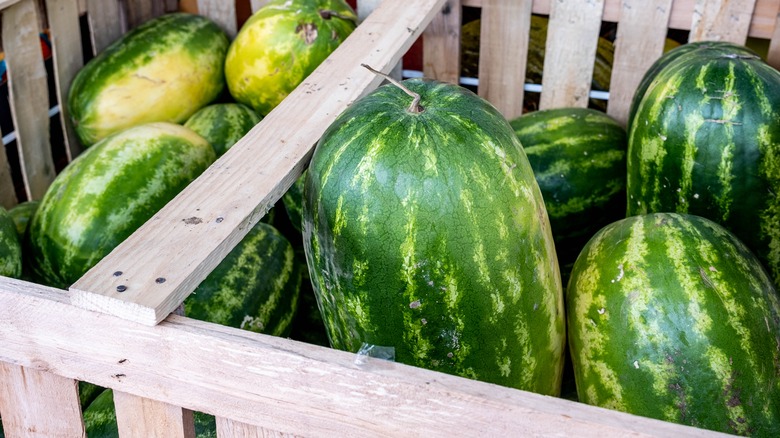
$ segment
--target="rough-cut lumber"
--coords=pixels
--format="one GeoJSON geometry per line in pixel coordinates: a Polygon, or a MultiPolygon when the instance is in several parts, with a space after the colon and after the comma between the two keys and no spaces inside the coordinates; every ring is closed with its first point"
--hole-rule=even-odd
{"type": "Polygon", "coordinates": [[[755,7],[756,0],[696,0],[694,8],[689,41],[726,41],[738,44],[745,44],[747,38],[752,15],[755,7]]]}
{"type": "Polygon", "coordinates": [[[113,397],[116,413],[118,430],[121,437],[154,438],[195,438],[193,415],[192,411],[166,403],[114,390],[113,397]]]}
{"type": "Polygon", "coordinates": [[[148,326],[70,305],[64,291],[0,277],[0,359],[73,379],[84,380],[124,392],[286,434],[305,436],[408,436],[411,431],[420,436],[521,436],[544,435],[590,437],[658,436],[662,437],[711,436],[712,432],[612,411],[553,397],[516,390],[374,358],[357,361],[355,354],[171,315],[157,326],[148,326]]]}
{"type": "Polygon", "coordinates": [[[236,10],[234,2],[227,2],[224,0],[197,0],[198,13],[208,17],[222,28],[232,40],[237,35],[237,27],[236,10]]]}
{"type": "Polygon", "coordinates": [[[287,190],[300,175],[310,156],[313,146],[328,126],[350,104],[383,80],[360,65],[365,63],[385,73],[392,68],[444,4],[444,0],[410,0],[404,2],[386,1],[354,31],[352,35],[286,99],[185,190],[72,286],[71,295],[74,304],[149,324],[156,324],[176,308],[287,190]],[[387,26],[386,17],[393,17],[393,26],[387,26]]]}
{"type": "Polygon", "coordinates": [[[99,53],[126,32],[127,27],[119,0],[87,0],[88,15],[90,27],[90,33],[93,50],[93,55],[99,53]]]}
{"type": "Polygon", "coordinates": [[[462,9],[459,0],[447,0],[441,9],[424,31],[423,58],[423,72],[425,76],[449,83],[458,84],[460,76],[460,42],[462,9]]]}

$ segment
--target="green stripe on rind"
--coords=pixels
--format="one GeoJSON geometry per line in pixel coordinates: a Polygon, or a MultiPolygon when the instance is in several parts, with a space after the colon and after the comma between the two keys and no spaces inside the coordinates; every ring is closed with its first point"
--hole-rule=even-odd
{"type": "Polygon", "coordinates": [[[76,280],[139,227],[209,166],[216,159],[213,149],[206,141],[189,129],[179,125],[161,122],[138,126],[106,138],[86,151],[71,163],[57,176],[45,195],[30,225],[31,246],[35,269],[46,283],[58,287],[67,287],[76,280]]]}
{"type": "Polygon", "coordinates": [[[321,138],[309,168],[304,190],[304,243],[310,272],[331,342],[335,348],[357,351],[363,343],[394,347],[396,361],[550,395],[560,391],[564,334],[560,280],[546,212],[532,170],[510,126],[496,110],[468,91],[446,84],[411,79],[404,84],[422,95],[423,113],[408,114],[409,97],[393,86],[384,86],[347,109],[321,138]],[[339,204],[339,219],[338,234],[334,233],[339,204]]]}
{"type": "Polygon", "coordinates": [[[74,78],[69,91],[68,104],[71,118],[82,145],[89,146],[110,134],[140,124],[159,121],[182,123],[197,110],[217,97],[225,87],[224,61],[229,45],[228,37],[217,25],[205,17],[186,13],[172,13],[148,21],[125,34],[87,63],[74,78]],[[155,77],[148,77],[150,71],[155,71],[155,77]]]}
{"type": "Polygon", "coordinates": [[[687,212],[717,221],[736,234],[759,258],[776,279],[780,273],[780,220],[777,197],[772,194],[780,191],[780,125],[777,114],[769,102],[780,101],[780,73],[755,57],[745,55],[738,50],[730,53],[720,52],[708,57],[702,51],[691,57],[680,57],[657,75],[638,108],[637,121],[629,134],[628,174],[627,183],[628,215],[659,211],[687,212]]]}
{"type": "Polygon", "coordinates": [[[602,112],[590,109],[576,108],[563,108],[532,112],[512,120],[511,124],[527,155],[544,198],[551,225],[559,260],[563,265],[573,263],[580,250],[591,236],[602,227],[624,217],[627,139],[625,130],[611,118],[602,112]]]}
{"type": "Polygon", "coordinates": [[[10,214],[0,205],[0,276],[19,278],[22,273],[22,250],[21,241],[19,237],[13,220],[10,214]]]}
{"type": "Polygon", "coordinates": [[[238,101],[251,107],[261,116],[265,116],[308,76],[322,61],[346,39],[356,27],[357,17],[353,9],[343,0],[272,0],[252,15],[243,26],[229,48],[225,62],[225,73],[230,94],[238,101]],[[320,11],[331,11],[329,18],[324,18],[320,11]]]}
{"type": "Polygon", "coordinates": [[[575,265],[567,293],[569,340],[579,397],[584,402],[655,418],[731,433],[776,436],[780,431],[780,307],[776,291],[757,259],[732,235],[715,223],[696,216],[658,213],[631,217],[605,227],[588,244],[575,265]]]}
{"type": "Polygon", "coordinates": [[[185,302],[185,311],[187,316],[220,324],[278,336],[287,336],[296,309],[302,281],[302,268],[295,258],[294,250],[290,242],[278,231],[270,225],[259,222],[192,293],[185,302]]]}
{"type": "Polygon", "coordinates": [[[206,106],[194,113],[184,124],[209,142],[215,150],[218,158],[223,154],[255,126],[261,119],[252,109],[244,105],[235,103],[220,103],[206,106]]]}

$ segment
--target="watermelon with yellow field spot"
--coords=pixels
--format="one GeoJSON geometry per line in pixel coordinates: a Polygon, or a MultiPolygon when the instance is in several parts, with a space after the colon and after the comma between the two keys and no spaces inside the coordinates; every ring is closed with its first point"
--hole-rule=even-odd
{"type": "Polygon", "coordinates": [[[332,347],[355,352],[365,344],[395,349],[395,361],[488,382],[546,394],[560,394],[563,363],[564,323],[561,281],[547,212],[531,166],[510,124],[494,107],[464,87],[427,80],[412,79],[402,82],[411,92],[420,94],[419,108],[409,109],[412,98],[394,85],[383,86],[351,105],[328,129],[318,143],[305,177],[303,217],[304,247],[313,284],[332,347]]]}
{"type": "Polygon", "coordinates": [[[737,435],[780,437],[780,298],[764,268],[746,246],[729,231],[712,221],[698,216],[673,213],[656,213],[626,218],[606,226],[591,239],[576,261],[566,294],[569,343],[579,401],[639,415],[737,435]]]}
{"type": "Polygon", "coordinates": [[[196,111],[218,97],[225,88],[224,62],[229,44],[228,36],[213,22],[204,16],[182,13],[172,13],[150,20],[128,32],[87,63],[75,76],[68,95],[68,106],[71,120],[81,143],[86,147],[113,133],[138,125],[151,122],[182,123],[196,111]]]}
{"type": "Polygon", "coordinates": [[[236,101],[251,106],[260,116],[265,116],[308,76],[317,66],[347,38],[357,26],[357,14],[344,0],[271,0],[251,16],[242,27],[234,40],[230,45],[225,63],[225,74],[230,93],[236,101]]]}
{"type": "Polygon", "coordinates": [[[180,125],[160,122],[137,126],[105,138],[73,160],[55,179],[41,201],[28,229],[32,266],[36,276],[44,283],[56,287],[68,287],[151,217],[208,167],[216,158],[214,150],[208,142],[191,130],[180,125]]]}

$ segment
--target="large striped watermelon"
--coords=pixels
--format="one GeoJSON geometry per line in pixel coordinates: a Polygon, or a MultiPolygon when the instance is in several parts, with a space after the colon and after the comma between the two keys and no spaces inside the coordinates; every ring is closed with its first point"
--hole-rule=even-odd
{"type": "Polygon", "coordinates": [[[589,242],[575,264],[566,295],[569,341],[580,401],[645,416],[741,435],[780,436],[780,299],[763,267],[750,251],[734,235],[712,221],[697,216],[672,213],[657,213],[630,217],[605,227],[589,242]]]}
{"type": "Polygon", "coordinates": [[[70,285],[126,238],[191,182],[215,160],[214,150],[206,141],[188,128],[170,123],[160,122],[134,127],[108,137],[84,152],[67,166],[56,178],[44,196],[29,226],[29,231],[34,268],[41,281],[56,287],[66,287],[70,285]]]}
{"type": "Polygon", "coordinates": [[[357,26],[357,14],[344,0],[270,0],[246,21],[229,48],[225,62],[225,73],[230,94],[239,102],[251,106],[260,116],[265,116],[308,76],[357,26]]]}
{"type": "Polygon", "coordinates": [[[182,13],[173,13],[150,20],[130,31],[112,44],[85,65],[74,78],[68,95],[68,106],[72,122],[82,144],[88,146],[113,133],[141,124],[160,121],[182,123],[196,111],[216,98],[225,89],[224,62],[229,44],[227,36],[217,25],[205,17],[182,13]]]}
{"type": "Polygon", "coordinates": [[[626,154],[627,142],[625,130],[610,117],[601,111],[583,108],[559,108],[528,113],[510,122],[527,155],[542,193],[550,220],[558,258],[564,275],[590,237],[605,225],[624,217],[625,207],[626,154]]]}
{"type": "Polygon", "coordinates": [[[16,227],[12,218],[6,209],[0,206],[0,276],[16,278],[20,277],[22,273],[22,248],[21,241],[18,235],[16,227]]]}
{"type": "Polygon", "coordinates": [[[215,150],[218,158],[236,143],[258,123],[262,120],[252,109],[244,105],[235,103],[216,103],[202,108],[194,113],[183,125],[193,130],[209,142],[215,150]]]}
{"type": "Polygon", "coordinates": [[[627,192],[628,196],[628,215],[656,212],[674,212],[696,214],[716,221],[737,235],[763,262],[775,279],[780,278],[780,198],[776,195],[780,190],[780,113],[776,110],[780,99],[780,73],[739,46],[729,51],[721,44],[686,53],[669,63],[656,75],[638,106],[629,137],[627,192]]]}
{"type": "Polygon", "coordinates": [[[219,324],[279,336],[286,336],[289,332],[300,294],[302,271],[290,242],[273,226],[259,221],[184,302],[186,316],[219,324]]]}
{"type": "Polygon", "coordinates": [[[455,85],[416,79],[404,81],[405,86],[421,96],[421,112],[409,111],[411,98],[397,86],[384,85],[349,107],[327,130],[316,147],[305,181],[303,215],[304,244],[311,277],[333,347],[356,352],[365,344],[394,348],[396,361],[453,374],[547,394],[560,393],[565,332],[560,277],[546,210],[530,165],[509,123],[494,107],[471,92],[455,85]]]}

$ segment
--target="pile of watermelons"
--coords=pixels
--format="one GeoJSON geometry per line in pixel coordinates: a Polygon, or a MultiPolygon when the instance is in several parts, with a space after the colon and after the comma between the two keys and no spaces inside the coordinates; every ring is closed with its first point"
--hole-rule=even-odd
{"type": "MultiPolygon", "coordinates": [[[[780,299],[775,288],[780,272],[780,74],[748,48],[727,43],[703,42],[682,45],[669,51],[650,68],[635,95],[627,130],[597,109],[566,108],[531,112],[511,121],[467,88],[423,79],[391,81],[348,107],[320,138],[307,171],[263,222],[259,223],[185,302],[185,313],[195,318],[352,351],[375,345],[391,351],[396,361],[479,380],[699,427],[742,435],[773,436],[780,434],[780,299]]],[[[158,210],[256,124],[356,27],[355,12],[341,0],[279,0],[270,2],[248,20],[232,43],[211,21],[191,14],[169,14],[134,29],[86,65],[73,82],[68,106],[80,139],[88,148],[59,175],[44,198],[0,213],[0,274],[66,288],[158,210]]],[[[82,384],[85,419],[91,436],[110,436],[117,431],[110,392],[82,384]]],[[[213,433],[212,418],[198,416],[203,436],[213,433]]]]}

